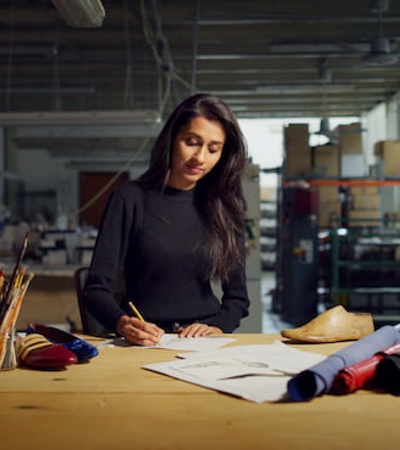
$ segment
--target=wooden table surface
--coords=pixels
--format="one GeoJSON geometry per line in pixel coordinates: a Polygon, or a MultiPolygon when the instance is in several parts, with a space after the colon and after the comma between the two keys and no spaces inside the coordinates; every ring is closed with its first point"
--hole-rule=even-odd
{"type": "MultiPolygon", "coordinates": [[[[172,360],[178,352],[173,350],[115,347],[100,349],[100,355],[86,364],[74,365],[63,371],[38,371],[19,368],[9,371],[0,372],[0,449],[55,449],[83,450],[87,449],[106,450],[135,449],[184,450],[311,449],[362,449],[391,450],[398,448],[400,440],[400,398],[388,394],[362,390],[347,396],[323,396],[304,403],[268,403],[258,404],[142,369],[143,364],[172,360]]],[[[269,344],[280,337],[276,335],[258,334],[233,334],[237,341],[229,345],[269,344]]],[[[349,343],[301,345],[297,348],[327,355],[336,352],[349,343]]],[[[86,337],[88,341],[95,342],[95,338],[86,337]]]]}

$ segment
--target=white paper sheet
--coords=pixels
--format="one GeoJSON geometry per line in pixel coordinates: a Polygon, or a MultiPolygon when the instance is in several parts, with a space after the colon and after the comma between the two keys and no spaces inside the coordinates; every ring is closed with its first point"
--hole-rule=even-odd
{"type": "Polygon", "coordinates": [[[159,342],[156,346],[148,348],[160,348],[177,350],[194,351],[196,352],[201,351],[210,351],[222,347],[227,344],[235,341],[236,339],[232,338],[220,337],[217,336],[213,337],[204,337],[186,338],[182,338],[175,334],[164,334],[159,342]]]}
{"type": "MultiPolygon", "coordinates": [[[[236,340],[235,338],[231,338],[215,336],[211,337],[181,338],[176,334],[164,334],[158,344],[154,346],[140,346],[127,343],[124,338],[114,338],[96,343],[97,348],[110,348],[118,346],[147,349],[159,348],[186,351],[194,352],[205,351],[211,351],[222,347],[236,340]]],[[[183,354],[179,357],[186,357],[187,354],[183,354]]]]}
{"type": "Polygon", "coordinates": [[[208,352],[204,351],[189,355],[184,359],[146,365],[142,368],[167,375],[178,379],[237,396],[258,403],[283,400],[286,398],[286,389],[287,383],[292,376],[314,365],[323,360],[325,356],[291,348],[278,340],[272,344],[266,345],[252,345],[231,347],[208,352]]]}

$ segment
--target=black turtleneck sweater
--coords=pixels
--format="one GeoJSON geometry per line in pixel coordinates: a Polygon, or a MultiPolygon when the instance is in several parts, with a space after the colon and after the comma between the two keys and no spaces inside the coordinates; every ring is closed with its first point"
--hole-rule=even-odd
{"type": "Polygon", "coordinates": [[[229,282],[222,285],[223,296],[219,300],[213,293],[210,282],[204,279],[205,256],[203,252],[206,232],[204,224],[194,205],[194,190],[184,191],[168,188],[161,192],[137,182],[129,182],[117,189],[111,196],[102,219],[84,292],[84,300],[88,308],[96,318],[108,328],[114,329],[117,321],[121,315],[129,313],[127,301],[133,301],[146,320],[157,324],[162,327],[164,323],[174,323],[189,324],[197,321],[221,328],[225,332],[231,332],[239,326],[241,318],[247,316],[249,303],[246,285],[245,269],[240,264],[231,276],[229,282]],[[114,299],[115,282],[117,275],[122,269],[124,273],[126,293],[121,305],[114,299]]]}

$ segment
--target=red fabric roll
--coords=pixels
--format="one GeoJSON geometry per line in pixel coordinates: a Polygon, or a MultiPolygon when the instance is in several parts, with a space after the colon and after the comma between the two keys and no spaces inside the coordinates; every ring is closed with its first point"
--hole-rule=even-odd
{"type": "Polygon", "coordinates": [[[400,344],[395,345],[377,353],[370,358],[349,366],[339,371],[334,379],[330,393],[339,395],[340,394],[349,394],[361,388],[367,388],[372,385],[375,372],[378,363],[387,355],[400,352],[400,344]]]}

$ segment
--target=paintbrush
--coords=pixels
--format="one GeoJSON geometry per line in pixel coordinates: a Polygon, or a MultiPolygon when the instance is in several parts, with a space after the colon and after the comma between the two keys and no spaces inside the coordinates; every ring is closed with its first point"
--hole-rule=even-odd
{"type": "Polygon", "coordinates": [[[2,302],[0,304],[0,326],[3,321],[12,299],[12,290],[14,289],[16,281],[20,272],[23,259],[25,255],[28,243],[30,236],[30,231],[28,231],[25,236],[23,240],[13,272],[8,284],[6,292],[2,302]]]}

